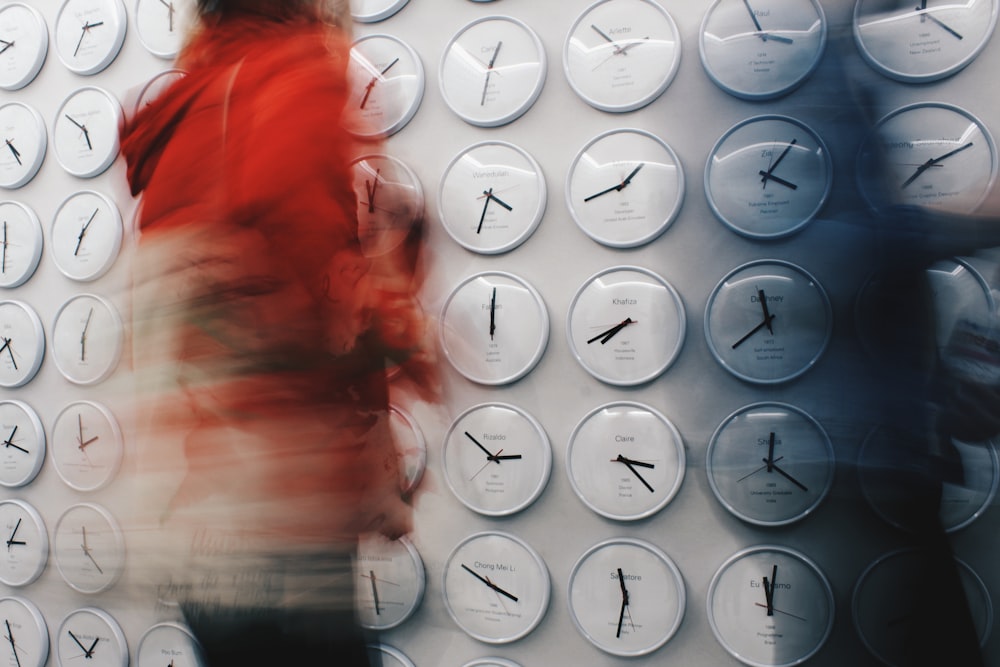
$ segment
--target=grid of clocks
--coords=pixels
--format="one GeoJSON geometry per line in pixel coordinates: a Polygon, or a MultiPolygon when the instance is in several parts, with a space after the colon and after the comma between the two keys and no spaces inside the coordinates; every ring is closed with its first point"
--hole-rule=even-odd
{"type": "MultiPolygon", "coordinates": [[[[135,0],[130,15],[123,0],[62,0],[52,26],[32,4],[18,1],[0,3],[0,87],[6,92],[0,110],[0,270],[0,340],[0,388],[26,390],[47,356],[67,382],[83,387],[95,386],[114,374],[123,349],[123,323],[114,303],[89,289],[114,266],[122,244],[123,222],[119,209],[109,195],[83,186],[64,199],[46,228],[29,204],[16,198],[17,192],[36,177],[49,150],[60,168],[83,183],[104,173],[116,159],[124,109],[112,93],[96,85],[79,85],[63,98],[50,119],[17,97],[17,92],[32,84],[44,66],[62,66],[79,77],[95,77],[119,57],[131,17],[140,42],[152,54],[167,61],[177,54],[192,0],[135,0]],[[43,250],[64,278],[82,289],[60,305],[51,323],[43,323],[32,306],[18,298],[17,288],[31,280],[44,256],[43,250]]],[[[68,612],[51,631],[39,607],[19,593],[53,564],[64,583],[80,594],[95,595],[113,588],[125,568],[125,540],[112,511],[93,500],[93,493],[113,482],[125,452],[122,433],[113,411],[96,400],[75,400],[63,406],[47,429],[31,405],[13,392],[0,399],[0,484],[15,494],[32,483],[46,464],[82,499],[64,510],[50,527],[32,504],[11,496],[0,500],[0,525],[7,547],[0,564],[0,582],[8,589],[0,599],[0,614],[6,628],[2,650],[11,663],[26,667],[73,664],[79,657],[101,667],[123,667],[129,664],[129,647],[120,624],[110,613],[91,605],[68,612]]],[[[174,665],[199,665],[196,642],[183,625],[158,622],[139,638],[135,653],[139,667],[161,664],[163,654],[174,656],[174,665]]],[[[169,70],[148,85],[139,103],[160,91],[175,71],[169,70]]]]}
{"type": "MultiPolygon", "coordinates": [[[[822,136],[799,118],[763,113],[738,122],[719,137],[706,159],[702,178],[709,207],[726,229],[762,243],[797,234],[821,212],[831,191],[833,166],[822,136]]],[[[710,293],[703,320],[708,349],[721,367],[744,382],[762,386],[785,383],[809,371],[824,354],[832,329],[832,307],[823,287],[803,266],[765,257],[730,269],[710,293]]],[[[729,513],[755,526],[784,526],[803,519],[819,506],[833,485],[834,451],[821,423],[795,405],[760,401],[740,408],[720,422],[708,446],[706,468],[711,491],[729,513]]],[[[856,154],[857,189],[875,213],[901,201],[955,214],[974,212],[998,177],[998,153],[990,131],[970,112],[949,103],[920,103],[899,108],[878,121],[856,154]]],[[[708,615],[713,635],[734,658],[751,665],[797,665],[821,649],[833,626],[833,592],[822,570],[805,554],[779,545],[761,545],[736,552],[721,565],[709,585],[708,615]]],[[[681,297],[665,278],[643,267],[620,264],[595,273],[578,288],[565,319],[572,356],[598,381],[624,387],[648,384],[669,369],[684,345],[686,314],[681,297]]],[[[586,141],[570,164],[563,195],[572,218],[586,236],[608,248],[633,248],[653,242],[672,225],[683,203],[685,170],[668,142],[645,130],[617,126],[586,141]]],[[[623,523],[651,516],[669,504],[685,476],[684,442],[669,419],[651,406],[622,400],[596,407],[573,428],[564,462],[573,490],[590,511],[623,523]]],[[[598,649],[617,656],[644,656],[665,644],[677,630],[685,609],[685,583],[670,557],[656,545],[627,537],[598,543],[581,555],[570,573],[568,601],[575,628],[598,649]]],[[[789,94],[810,77],[824,53],[827,21],[818,0],[715,0],[705,12],[697,42],[702,66],[711,82],[743,101],[771,100],[789,94]]],[[[668,88],[680,65],[680,35],[670,13],[654,0],[598,0],[573,20],[562,48],[562,66],[571,88],[585,103],[610,114],[636,110],[653,102],[668,88]]],[[[461,279],[444,302],[438,336],[448,362],[470,382],[493,387],[513,383],[530,373],[544,353],[550,333],[549,312],[540,293],[525,278],[490,269],[461,279]]],[[[553,464],[549,439],[536,418],[518,406],[494,401],[470,407],[452,422],[443,445],[445,482],[461,504],[483,516],[509,516],[524,510],[544,492],[553,464]]],[[[510,252],[528,240],[542,221],[549,195],[544,174],[529,150],[491,139],[468,146],[452,158],[440,178],[438,219],[453,241],[483,256],[510,252]]],[[[439,63],[440,92],[449,110],[471,125],[490,128],[512,123],[532,108],[549,73],[545,52],[534,29],[516,18],[487,12],[450,37],[439,63]]],[[[510,532],[488,531],[465,537],[448,556],[442,577],[447,612],[469,636],[490,644],[510,643],[529,634],[544,616],[551,592],[548,569],[534,548],[510,532]]],[[[906,83],[935,81],[958,73],[984,49],[997,24],[998,0],[887,9],[884,2],[857,0],[853,15],[854,40],[864,60],[884,76],[906,83]],[[905,47],[916,40],[932,44],[919,52],[905,47]]],[[[401,39],[380,33],[359,39],[351,56],[355,99],[366,125],[355,130],[361,135],[398,133],[417,112],[424,90],[423,64],[401,39]]],[[[402,599],[386,602],[382,573],[362,567],[361,603],[369,627],[394,627],[412,613],[424,591],[423,567],[412,544],[363,546],[362,562],[387,563],[387,575],[409,583],[391,590],[402,599]]],[[[891,665],[904,640],[870,631],[891,614],[888,592],[901,586],[900,567],[917,567],[919,552],[885,555],[864,572],[854,593],[856,627],[867,648],[891,665]]],[[[952,531],[970,524],[993,500],[1000,474],[994,448],[955,443],[974,482],[951,493],[945,524],[952,531]]],[[[396,230],[407,213],[379,211],[373,204],[377,186],[422,192],[413,172],[393,157],[373,156],[358,163],[359,218],[369,229],[396,230]]],[[[958,260],[936,266],[931,278],[942,305],[958,292],[982,294],[982,308],[993,307],[990,289],[972,266],[958,260]]],[[[974,572],[960,564],[977,629],[985,642],[992,612],[988,592],[974,572]]],[[[887,498],[885,479],[863,479],[864,494],[878,514],[900,528],[901,513],[887,498]]],[[[408,0],[362,0],[354,4],[355,21],[374,24],[402,10],[408,0]]],[[[878,470],[892,435],[875,431],[864,442],[865,470],[878,470]]],[[[875,276],[857,298],[857,308],[877,307],[880,286],[875,276]]],[[[514,665],[503,658],[484,658],[471,665],[514,665]]],[[[386,648],[392,663],[411,664],[394,649],[386,648]]]]}

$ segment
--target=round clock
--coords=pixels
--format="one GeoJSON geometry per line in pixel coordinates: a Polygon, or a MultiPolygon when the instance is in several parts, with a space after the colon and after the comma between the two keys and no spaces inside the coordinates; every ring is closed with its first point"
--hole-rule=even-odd
{"type": "Polygon", "coordinates": [[[354,42],[351,50],[347,76],[350,93],[344,116],[345,127],[356,135],[364,137],[389,136],[401,130],[415,115],[423,97],[425,78],[423,66],[416,52],[407,44],[398,38],[390,35],[368,35],[354,42]]]}
{"type": "Polygon", "coordinates": [[[509,660],[501,658],[489,657],[485,658],[476,659],[464,664],[463,667],[521,667],[519,664],[509,660]]]}
{"type": "Polygon", "coordinates": [[[654,0],[600,0],[585,10],[576,20],[570,30],[563,49],[563,66],[571,87],[586,102],[599,110],[611,112],[627,112],[646,106],[662,94],[672,81],[678,69],[682,52],[679,31],[670,14],[654,0]]]}
{"type": "Polygon", "coordinates": [[[0,465],[0,485],[10,488],[22,487],[35,479],[44,462],[46,443],[45,433],[41,422],[36,412],[27,404],[19,400],[9,399],[0,401],[0,465]]]}
{"type": "Polygon", "coordinates": [[[566,185],[566,199],[570,213],[577,224],[589,237],[601,244],[617,248],[631,248],[650,242],[663,233],[676,217],[682,205],[685,182],[683,170],[677,156],[667,144],[651,133],[636,129],[617,129],[600,134],[585,145],[573,160],[568,173],[566,185]]]}
{"type": "Polygon", "coordinates": [[[662,414],[649,406],[629,401],[620,401],[606,404],[592,410],[576,426],[570,436],[566,457],[567,472],[574,491],[591,510],[609,519],[628,521],[649,517],[662,509],[674,498],[684,478],[686,463],[683,441],[675,426],[662,414]]]}
{"type": "Polygon", "coordinates": [[[702,63],[710,78],[723,90],[739,98],[751,100],[767,100],[787,94],[803,83],[818,66],[825,47],[827,32],[827,20],[818,0],[716,0],[705,15],[701,26],[699,48],[702,63]]]}
{"type": "Polygon", "coordinates": [[[853,27],[854,38],[862,56],[874,69],[891,78],[908,83],[920,83],[938,80],[956,73],[972,62],[988,43],[996,25],[998,14],[998,0],[970,0],[960,3],[944,2],[940,0],[922,0],[918,2],[898,3],[891,0],[858,0],[854,8],[853,27]]]}
{"type": "Polygon", "coordinates": [[[784,237],[799,231],[819,213],[828,198],[832,185],[832,163],[829,151],[820,137],[804,123],[789,117],[765,114],[742,121],[725,132],[712,149],[705,166],[705,192],[713,212],[730,230],[749,238],[766,240],[784,237]]]}
{"type": "Polygon", "coordinates": [[[439,217],[448,234],[465,249],[484,254],[498,254],[514,249],[530,237],[541,221],[546,205],[547,194],[545,179],[537,162],[524,150],[507,142],[489,141],[470,146],[453,158],[442,176],[439,198],[439,217]]]}
{"type": "Polygon", "coordinates": [[[542,42],[533,30],[519,20],[504,16],[490,16],[480,18],[462,28],[446,45],[440,66],[439,77],[441,91],[447,105],[463,120],[473,125],[484,127],[494,127],[512,122],[528,110],[540,94],[546,75],[546,57],[542,42]]]}
{"type": "Polygon", "coordinates": [[[878,121],[864,141],[858,155],[856,172],[858,187],[871,208],[878,212],[896,205],[925,207],[941,213],[968,214],[976,210],[991,190],[996,180],[998,168],[997,151],[993,137],[981,121],[965,110],[947,103],[929,102],[904,106],[890,113],[878,121]]]}
{"type": "Polygon", "coordinates": [[[443,449],[443,467],[448,486],[460,501],[471,510],[489,516],[503,516],[516,513],[526,508],[540,496],[549,481],[552,464],[552,454],[549,440],[542,426],[528,413],[512,405],[501,403],[487,403],[474,406],[466,410],[454,420],[445,437],[443,449]]]}
{"type": "Polygon", "coordinates": [[[416,175],[406,164],[394,157],[383,154],[370,154],[355,159],[351,165],[352,180],[357,199],[358,230],[362,251],[366,257],[376,257],[384,255],[401,246],[423,219],[424,205],[423,189],[416,175]]]}
{"type": "Polygon", "coordinates": [[[35,8],[19,2],[13,2],[0,7],[0,89],[13,91],[23,88],[33,81],[44,64],[48,47],[48,34],[43,17],[35,8]]]}
{"type": "Polygon", "coordinates": [[[122,0],[65,0],[57,15],[54,32],[55,47],[59,58],[71,72],[83,75],[92,75],[101,72],[115,60],[124,42],[127,22],[126,10],[122,0]]]}
{"type": "Polygon", "coordinates": [[[567,334],[573,355],[589,373],[601,381],[617,386],[632,386],[650,381],[662,374],[675,360],[684,342],[686,327],[686,318],[682,301],[676,290],[660,276],[644,268],[633,266],[620,266],[602,270],[588,279],[577,292],[570,305],[567,320],[567,334]]]}
{"type": "Polygon", "coordinates": [[[481,532],[468,537],[458,544],[448,557],[442,578],[444,597],[448,612],[461,629],[476,640],[496,644],[513,642],[529,634],[541,621],[547,610],[550,596],[550,577],[543,560],[530,546],[515,536],[500,532],[481,532]]]}
{"type": "Polygon", "coordinates": [[[404,654],[399,650],[391,646],[383,644],[369,644],[368,649],[370,658],[372,665],[380,665],[383,667],[415,667],[413,662],[404,654]]]}
{"type": "Polygon", "coordinates": [[[32,380],[40,368],[44,355],[45,343],[44,332],[39,317],[31,307],[20,301],[0,301],[0,387],[11,388],[20,387],[32,380]]]}
{"type": "Polygon", "coordinates": [[[350,9],[353,20],[362,23],[374,23],[387,19],[395,14],[399,11],[407,4],[408,0],[352,0],[350,3],[350,9]]]}
{"type": "Polygon", "coordinates": [[[85,87],[72,92],[62,104],[56,116],[53,127],[53,141],[56,157],[62,167],[71,175],[83,178],[91,178],[104,172],[114,161],[119,151],[119,135],[123,122],[123,112],[120,103],[107,91],[94,87],[85,87]]]}
{"type": "Polygon", "coordinates": [[[368,629],[385,630],[398,626],[411,617],[421,603],[425,589],[425,574],[422,560],[412,543],[405,537],[390,541],[379,535],[366,535],[360,540],[355,565],[356,578],[355,591],[355,609],[361,626],[368,629]]]}
{"type": "Polygon", "coordinates": [[[56,212],[51,229],[51,251],[53,260],[61,272],[69,278],[78,281],[92,281],[102,276],[110,269],[117,257],[122,244],[123,226],[120,211],[111,199],[94,191],[80,191],[67,198],[56,212]]]}
{"type": "MultiPolygon", "coordinates": [[[[921,474],[920,465],[930,457],[925,440],[892,431],[886,427],[877,427],[866,436],[858,455],[858,468],[861,487],[864,497],[879,516],[889,523],[903,530],[920,530],[921,526],[913,523],[922,517],[915,517],[913,512],[912,477],[921,474]]],[[[953,532],[971,524],[992,504],[1000,478],[1000,467],[996,450],[992,442],[968,443],[952,439],[950,446],[955,461],[962,472],[962,480],[943,481],[938,515],[946,532],[953,532]]]]}
{"type": "Polygon", "coordinates": [[[800,664],[817,653],[826,641],[832,629],[834,612],[834,596],[828,580],[816,564],[800,552],[782,546],[764,545],[744,549],[727,559],[710,581],[708,596],[708,617],[712,631],[719,642],[732,656],[745,664],[755,667],[787,667],[800,664]]]}
{"type": "Polygon", "coordinates": [[[115,307],[104,298],[91,294],[77,294],[62,305],[56,315],[52,330],[52,354],[57,367],[66,379],[76,384],[89,385],[98,383],[110,376],[117,366],[122,351],[124,335],[122,321],[115,307]]]}
{"type": "Polygon", "coordinates": [[[148,106],[157,99],[177,81],[184,77],[186,73],[184,70],[172,68],[157,73],[143,86],[136,100],[134,108],[134,114],[138,114],[143,109],[148,106]]]}
{"type": "Polygon", "coordinates": [[[728,372],[745,381],[762,384],[776,384],[796,378],[812,368],[825,351],[832,330],[832,309],[826,293],[816,279],[796,265],[778,260],[756,260],[737,267],[721,280],[709,296],[705,314],[705,332],[711,353],[728,372]]]}
{"type": "Polygon", "coordinates": [[[568,595],[571,616],[578,630],[596,647],[612,655],[631,657],[649,654],[664,645],[678,629],[684,616],[686,597],[684,582],[676,565],[661,549],[645,541],[627,538],[617,538],[604,541],[588,549],[575,564],[570,574],[568,595]]]}
{"type": "Polygon", "coordinates": [[[0,201],[0,288],[11,288],[23,285],[34,273],[40,260],[43,243],[43,236],[40,222],[33,210],[23,203],[12,201],[0,201]]]}
{"type": "Polygon", "coordinates": [[[832,486],[835,465],[833,448],[825,431],[818,422],[804,411],[784,403],[764,402],[745,406],[727,417],[714,432],[708,446],[706,468],[712,491],[726,509],[740,519],[760,526],[779,526],[795,522],[809,515],[824,499],[832,486]]]}
{"type": "Polygon", "coordinates": [[[122,432],[114,416],[104,405],[91,401],[77,401],[65,407],[56,418],[52,427],[50,448],[52,463],[61,479],[70,487],[79,491],[91,491],[104,487],[113,479],[120,467],[124,448],[122,432]]]}
{"type": "Polygon", "coordinates": [[[193,4],[191,0],[135,0],[135,24],[140,41],[149,52],[160,58],[171,60],[178,54],[190,27],[193,4]]]}
{"type": "Polygon", "coordinates": [[[203,663],[200,646],[188,627],[182,624],[173,622],[162,622],[154,625],[145,631],[140,639],[136,654],[137,667],[164,667],[165,662],[168,667],[202,667],[203,663]]]}
{"type": "Polygon", "coordinates": [[[0,552],[0,581],[5,585],[19,587],[32,583],[40,576],[45,567],[48,556],[48,537],[45,525],[37,510],[26,502],[16,499],[0,500],[0,533],[7,545],[5,552],[0,552]]]}
{"type": "Polygon", "coordinates": [[[22,597],[8,596],[0,599],[0,617],[4,622],[7,632],[3,637],[5,649],[0,652],[7,654],[8,664],[20,667],[44,667],[48,658],[50,645],[47,625],[39,609],[30,601],[22,597]]]}
{"type": "MultiPolygon", "coordinates": [[[[852,599],[852,614],[855,628],[867,649],[884,664],[899,667],[916,664],[910,658],[913,652],[907,649],[912,644],[913,620],[927,604],[921,590],[927,582],[934,582],[940,579],[940,557],[917,549],[904,549],[885,554],[870,564],[856,583],[852,599]]],[[[981,646],[986,644],[993,625],[993,609],[990,594],[980,577],[962,560],[953,559],[962,590],[970,617],[981,646]]]]}
{"type": "Polygon", "coordinates": [[[116,583],[124,568],[125,550],[123,535],[117,522],[108,511],[100,505],[89,503],[79,503],[68,508],[58,520],[54,531],[53,550],[55,561],[60,574],[69,586],[80,593],[91,594],[106,591],[116,583]]]}
{"type": "Polygon", "coordinates": [[[59,667],[70,667],[85,662],[90,667],[129,667],[129,654],[124,632],[112,616],[103,610],[91,607],[85,607],[70,612],[63,620],[57,632],[56,649],[59,667]]]}
{"type": "Polygon", "coordinates": [[[0,106],[0,130],[4,145],[0,147],[0,187],[8,189],[20,188],[29,182],[38,172],[44,160],[47,143],[47,138],[44,121],[35,109],[21,102],[9,102],[0,106]]]}
{"type": "Polygon", "coordinates": [[[412,416],[397,406],[390,406],[389,416],[391,429],[399,458],[400,486],[402,493],[406,496],[412,495],[419,484],[426,469],[427,455],[427,447],[425,438],[419,426],[412,416]]]}
{"type": "Polygon", "coordinates": [[[520,277],[505,272],[489,271],[467,277],[452,291],[444,305],[440,319],[440,340],[445,356],[458,372],[471,381],[486,385],[499,385],[514,382],[530,372],[541,358],[547,344],[549,333],[549,317],[545,305],[537,291],[520,277]]]}

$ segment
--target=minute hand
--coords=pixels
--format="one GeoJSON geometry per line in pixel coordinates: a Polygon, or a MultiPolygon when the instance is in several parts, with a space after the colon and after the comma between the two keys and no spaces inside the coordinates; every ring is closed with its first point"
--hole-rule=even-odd
{"type": "Polygon", "coordinates": [[[920,176],[923,172],[950,157],[973,146],[973,142],[970,141],[964,145],[935,158],[930,159],[918,166],[914,172],[900,187],[905,188],[920,176]]]}

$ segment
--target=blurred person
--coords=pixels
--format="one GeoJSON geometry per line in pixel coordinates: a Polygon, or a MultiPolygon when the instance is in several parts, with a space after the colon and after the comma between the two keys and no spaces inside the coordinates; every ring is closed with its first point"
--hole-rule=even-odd
{"type": "Polygon", "coordinates": [[[376,258],[365,257],[360,242],[349,166],[357,147],[342,126],[349,48],[347,0],[198,0],[197,24],[176,65],[188,74],[129,122],[121,138],[131,192],[142,197],[133,279],[133,356],[137,405],[134,534],[129,534],[133,568],[157,586],[162,597],[177,601],[200,644],[208,667],[268,665],[369,665],[364,639],[354,619],[351,560],[359,533],[373,530],[395,539],[411,530],[411,506],[400,495],[398,463],[389,425],[386,359],[403,366],[430,397],[437,382],[422,340],[426,329],[414,295],[419,234],[414,232],[398,250],[376,258]]]}

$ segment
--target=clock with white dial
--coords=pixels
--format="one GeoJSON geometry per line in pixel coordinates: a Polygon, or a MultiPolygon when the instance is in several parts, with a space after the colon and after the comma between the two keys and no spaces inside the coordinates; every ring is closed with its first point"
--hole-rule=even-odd
{"type": "Polygon", "coordinates": [[[445,229],[454,240],[468,250],[483,254],[498,254],[514,249],[529,238],[541,222],[547,199],[546,183],[540,167],[533,157],[518,146],[501,141],[486,141],[469,146],[452,159],[442,176],[439,197],[439,217],[445,229]]]}
{"type": "Polygon", "coordinates": [[[0,301],[0,387],[12,388],[21,387],[33,379],[39,370],[44,356],[45,338],[40,319],[34,310],[24,302],[12,300],[0,301]]]}
{"type": "Polygon", "coordinates": [[[122,433],[117,421],[109,409],[100,403],[82,399],[67,405],[55,419],[51,433],[50,454],[54,468],[62,480],[73,489],[86,492],[102,488],[111,482],[120,468],[124,447],[122,433]]]}
{"type": "Polygon", "coordinates": [[[88,667],[129,667],[129,652],[125,636],[118,622],[106,611],[93,607],[84,607],[70,612],[61,622],[56,635],[56,653],[59,667],[72,667],[85,661],[88,667]]]}
{"type": "Polygon", "coordinates": [[[376,534],[367,534],[360,539],[354,567],[356,575],[355,587],[355,609],[362,627],[378,630],[385,630],[399,626],[412,616],[422,601],[426,584],[423,562],[411,541],[404,537],[392,541],[376,534]]]}
{"type": "Polygon", "coordinates": [[[73,92],[64,101],[58,111],[53,124],[53,146],[58,162],[71,175],[83,178],[91,178],[106,171],[117,157],[119,148],[119,136],[123,123],[123,111],[120,103],[108,91],[95,87],[84,87],[73,92]]]}
{"type": "Polygon", "coordinates": [[[0,655],[7,655],[8,664],[18,667],[44,667],[48,658],[50,645],[47,625],[39,609],[30,601],[20,596],[7,596],[0,599],[0,618],[6,631],[0,644],[4,646],[0,651],[0,655]]]}
{"type": "Polygon", "coordinates": [[[135,10],[134,19],[140,41],[149,52],[160,58],[170,60],[178,54],[190,27],[193,17],[194,0],[135,0],[135,10]]]}
{"type": "Polygon", "coordinates": [[[43,236],[40,222],[34,211],[25,204],[15,201],[0,201],[0,288],[13,288],[24,284],[34,273],[40,260],[43,246],[43,236]]]}
{"type": "Polygon", "coordinates": [[[345,108],[344,119],[345,127],[354,134],[363,137],[389,136],[401,130],[416,114],[423,96],[425,84],[424,68],[418,55],[410,46],[398,38],[390,35],[376,34],[360,38],[352,45],[347,73],[350,96],[345,108]]]}
{"type": "Polygon", "coordinates": [[[123,535],[118,523],[106,508],[92,503],[79,503],[68,508],[58,519],[53,536],[53,555],[60,574],[69,586],[80,593],[93,594],[108,590],[117,582],[124,568],[125,546],[123,535]]]}
{"type": "Polygon", "coordinates": [[[17,499],[0,500],[0,536],[6,544],[6,550],[0,552],[0,582],[10,586],[20,587],[34,582],[41,574],[45,567],[48,557],[48,536],[44,522],[36,509],[25,501],[17,499]]]}
{"type": "Polygon", "coordinates": [[[412,169],[399,159],[386,154],[368,154],[355,159],[351,164],[352,181],[357,200],[358,232],[363,254],[368,257],[380,257],[402,246],[414,231],[419,228],[423,218],[425,200],[421,183],[412,169]]]}
{"type": "Polygon", "coordinates": [[[46,447],[45,433],[39,416],[31,406],[21,400],[9,399],[0,401],[0,476],[0,485],[10,488],[21,487],[30,483],[38,474],[44,462],[46,447]]]}
{"type": "Polygon", "coordinates": [[[97,191],[83,190],[69,196],[60,206],[55,215],[51,229],[51,255],[58,269],[68,278],[78,281],[92,281],[104,275],[115,262],[122,244],[123,224],[120,211],[111,199],[97,191]]]}
{"type": "Polygon", "coordinates": [[[120,359],[124,337],[122,320],[115,307],[105,298],[92,294],[77,294],[62,305],[56,315],[52,328],[52,352],[57,368],[66,379],[76,384],[91,385],[101,382],[113,373],[120,359]]]}
{"type": "Polygon", "coordinates": [[[140,639],[136,654],[136,667],[162,667],[167,660],[167,667],[202,667],[204,663],[201,653],[201,647],[189,628],[182,623],[170,622],[161,622],[152,626],[145,631],[140,639]]]}
{"type": "Polygon", "coordinates": [[[124,42],[126,32],[127,16],[123,0],[64,0],[56,19],[54,31],[54,42],[59,59],[72,72],[83,75],[92,75],[103,71],[115,60],[124,42]]]}
{"type": "Polygon", "coordinates": [[[373,23],[382,21],[389,18],[398,12],[407,4],[408,0],[351,0],[350,5],[350,9],[353,20],[362,23],[373,23]]]}
{"type": "Polygon", "coordinates": [[[9,90],[19,90],[33,81],[43,66],[48,50],[48,34],[44,19],[38,10],[22,2],[12,2],[0,7],[0,89],[9,90]]]}
{"type": "Polygon", "coordinates": [[[563,48],[563,64],[567,78],[574,91],[585,101],[599,110],[611,112],[627,112],[646,106],[662,94],[672,81],[679,67],[682,49],[679,31],[671,15],[654,0],[600,0],[583,11],[571,27],[563,48]]]}
{"type": "Polygon", "coordinates": [[[397,406],[391,404],[389,412],[390,426],[398,455],[400,478],[400,488],[403,495],[408,496],[412,494],[420,484],[426,468],[427,458],[427,445],[423,433],[415,419],[408,412],[397,406]]]}
{"type": "Polygon", "coordinates": [[[44,160],[47,143],[47,137],[44,121],[39,113],[32,107],[21,102],[8,102],[0,106],[0,137],[3,141],[0,151],[0,188],[13,189],[22,187],[33,179],[39,170],[44,160]]]}
{"type": "Polygon", "coordinates": [[[454,420],[445,437],[443,451],[443,465],[447,484],[458,499],[471,510],[487,516],[503,516],[516,513],[526,508],[540,496],[548,482],[552,465],[551,447],[545,431],[536,419],[520,408],[505,403],[485,403],[468,408],[454,420]]]}

